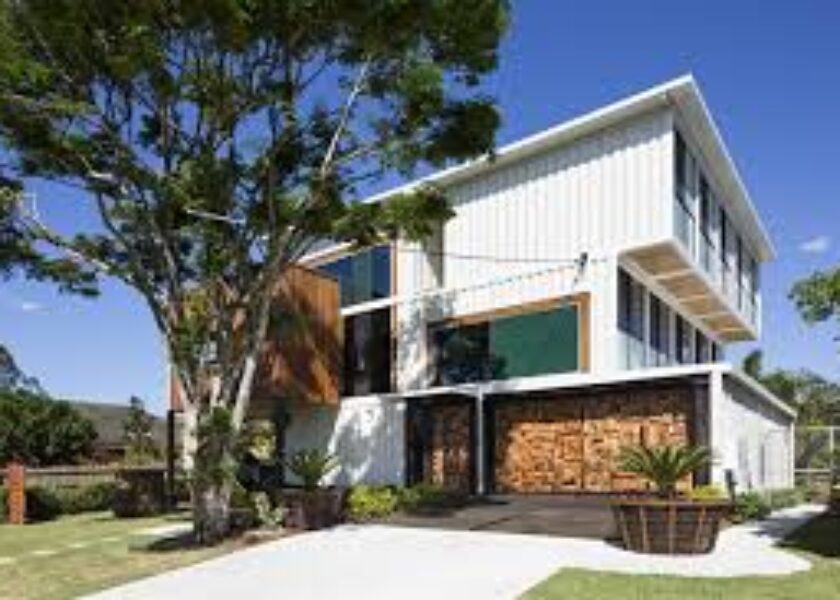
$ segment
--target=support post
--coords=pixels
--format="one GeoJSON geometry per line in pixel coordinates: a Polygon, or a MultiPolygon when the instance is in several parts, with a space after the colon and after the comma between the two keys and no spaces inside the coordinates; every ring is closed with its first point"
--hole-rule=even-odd
{"type": "Polygon", "coordinates": [[[167,478],[167,506],[168,510],[175,510],[177,503],[177,498],[175,478],[175,425],[176,411],[170,408],[167,412],[167,441],[166,460],[167,478]]]}
{"type": "Polygon", "coordinates": [[[476,442],[475,455],[474,455],[476,475],[476,491],[478,495],[483,495],[486,493],[485,458],[485,434],[484,419],[485,415],[484,410],[484,390],[479,386],[475,398],[475,412],[476,442]]]}
{"type": "Polygon", "coordinates": [[[8,523],[15,525],[23,525],[26,521],[25,473],[25,467],[20,463],[16,461],[8,465],[6,471],[6,482],[8,513],[8,523]]]}

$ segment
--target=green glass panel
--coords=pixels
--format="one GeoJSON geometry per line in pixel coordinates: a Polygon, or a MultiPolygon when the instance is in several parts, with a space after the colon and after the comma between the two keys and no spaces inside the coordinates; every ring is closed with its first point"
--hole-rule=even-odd
{"type": "Polygon", "coordinates": [[[495,379],[574,371],[579,368],[579,352],[578,309],[577,305],[567,305],[552,310],[503,318],[493,321],[490,326],[490,351],[495,379]]]}

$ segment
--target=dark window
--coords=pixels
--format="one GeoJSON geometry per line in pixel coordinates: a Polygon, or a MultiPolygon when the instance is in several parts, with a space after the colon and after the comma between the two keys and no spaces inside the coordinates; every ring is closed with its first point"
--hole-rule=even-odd
{"type": "Polygon", "coordinates": [[[442,385],[573,371],[579,369],[579,310],[577,304],[567,304],[553,309],[500,318],[481,323],[455,327],[442,327],[434,329],[432,333],[437,367],[437,383],[442,385]]]}
{"type": "Polygon", "coordinates": [[[710,341],[700,330],[697,330],[695,334],[695,357],[697,363],[706,363],[712,360],[710,341]]]}
{"type": "Polygon", "coordinates": [[[711,243],[710,235],[711,233],[711,191],[705,177],[701,176],[700,183],[700,225],[701,231],[704,235],[709,243],[711,243]]]}
{"type": "Polygon", "coordinates": [[[387,308],[347,317],[344,320],[344,371],[343,386],[345,395],[359,395],[391,392],[391,358],[392,354],[391,333],[391,310],[387,308]]]}
{"type": "Polygon", "coordinates": [[[692,328],[681,316],[677,315],[675,325],[675,356],[678,363],[683,364],[693,363],[692,348],[692,328]]]}
{"type": "Polygon", "coordinates": [[[655,296],[650,295],[649,306],[649,336],[651,352],[651,358],[650,363],[655,366],[664,366],[670,363],[670,312],[666,305],[655,296]]]}
{"type": "Polygon", "coordinates": [[[685,142],[679,132],[675,132],[675,160],[674,164],[675,170],[674,174],[676,191],[679,198],[685,205],[688,201],[685,197],[687,193],[688,181],[687,170],[688,172],[688,153],[685,142]]]}
{"type": "Polygon", "coordinates": [[[643,366],[644,362],[645,342],[644,303],[645,288],[637,282],[624,270],[620,270],[618,278],[618,328],[624,335],[622,343],[623,360],[625,368],[637,368],[643,366]]]}
{"type": "Polygon", "coordinates": [[[442,385],[448,385],[493,379],[494,371],[493,366],[490,362],[489,343],[489,327],[487,322],[468,326],[438,328],[433,330],[433,341],[436,360],[437,384],[442,385]]]}
{"type": "Polygon", "coordinates": [[[390,246],[377,246],[377,247],[354,254],[320,266],[319,269],[335,277],[339,280],[341,291],[341,306],[348,306],[391,296],[391,263],[392,259],[390,246]]]}

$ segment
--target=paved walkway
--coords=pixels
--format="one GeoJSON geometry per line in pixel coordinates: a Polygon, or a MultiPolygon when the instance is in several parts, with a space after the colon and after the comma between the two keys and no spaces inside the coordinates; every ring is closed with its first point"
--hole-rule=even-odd
{"type": "Polygon", "coordinates": [[[516,598],[560,568],[573,567],[633,573],[652,573],[701,577],[783,574],[810,569],[808,561],[774,547],[774,542],[820,512],[824,507],[804,506],[779,512],[762,524],[733,527],[723,532],[714,553],[699,557],[659,557],[629,553],[599,540],[467,531],[450,531],[377,525],[349,526],[287,538],[121,587],[90,597],[96,600],[229,600],[236,597],[251,600],[283,598],[296,599],[342,598],[355,599],[413,599],[516,598]]]}

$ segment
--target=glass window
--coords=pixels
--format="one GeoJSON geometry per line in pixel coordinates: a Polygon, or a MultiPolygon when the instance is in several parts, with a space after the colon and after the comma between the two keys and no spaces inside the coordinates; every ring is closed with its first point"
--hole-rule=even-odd
{"type": "Polygon", "coordinates": [[[320,266],[319,269],[337,278],[340,284],[341,292],[341,303],[342,307],[388,297],[391,295],[391,246],[383,245],[354,254],[320,266]]]}
{"type": "Polygon", "coordinates": [[[694,362],[692,350],[692,326],[677,314],[675,322],[675,355],[676,361],[680,364],[688,364],[694,362]]]}
{"type": "Polygon", "coordinates": [[[665,366],[671,363],[670,336],[671,331],[670,320],[670,311],[666,305],[655,296],[651,294],[649,300],[649,333],[650,355],[649,363],[654,366],[665,366]]]}
{"type": "Polygon", "coordinates": [[[642,367],[645,361],[645,288],[624,271],[620,269],[618,280],[618,326],[622,336],[622,351],[624,367],[630,369],[642,367]]]}
{"type": "Polygon", "coordinates": [[[436,365],[437,385],[451,385],[493,379],[494,370],[490,364],[489,339],[489,327],[487,322],[478,324],[455,327],[442,327],[433,330],[433,341],[436,365]]]}
{"type": "Polygon", "coordinates": [[[695,339],[695,354],[696,362],[701,364],[711,362],[712,360],[712,352],[710,340],[699,330],[696,330],[695,339]]]}
{"type": "Polygon", "coordinates": [[[557,308],[498,318],[475,324],[451,327],[440,327],[432,331],[437,369],[437,383],[443,385],[574,371],[579,368],[579,307],[575,304],[565,304],[557,308]]]}
{"type": "Polygon", "coordinates": [[[344,393],[349,396],[391,392],[392,347],[391,334],[391,308],[386,308],[344,318],[344,393]]]}
{"type": "Polygon", "coordinates": [[[687,184],[687,150],[683,139],[679,132],[675,132],[675,170],[674,174],[676,191],[679,197],[682,197],[686,190],[687,184]]]}

